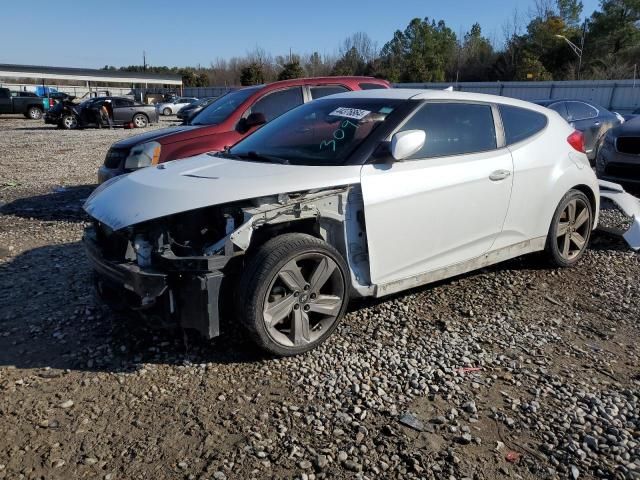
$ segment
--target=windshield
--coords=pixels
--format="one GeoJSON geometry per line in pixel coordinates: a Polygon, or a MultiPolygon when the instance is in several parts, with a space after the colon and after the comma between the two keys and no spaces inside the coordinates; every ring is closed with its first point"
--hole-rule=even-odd
{"type": "Polygon", "coordinates": [[[250,96],[261,88],[260,86],[236,90],[228,93],[217,99],[204,109],[191,120],[190,125],[214,125],[222,122],[228,118],[236,109],[242,103],[250,96]]]}
{"type": "Polygon", "coordinates": [[[234,157],[251,160],[300,165],[341,165],[358,146],[377,128],[386,121],[388,116],[404,101],[393,99],[349,99],[343,98],[331,99],[327,98],[303,105],[288,112],[264,126],[229,150],[226,154],[234,157]]]}

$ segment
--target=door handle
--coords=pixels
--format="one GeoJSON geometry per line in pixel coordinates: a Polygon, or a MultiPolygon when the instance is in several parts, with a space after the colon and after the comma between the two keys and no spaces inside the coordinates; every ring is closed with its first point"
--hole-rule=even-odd
{"type": "Polygon", "coordinates": [[[511,172],[508,170],[496,170],[490,174],[489,179],[492,181],[499,181],[505,179],[511,175],[511,172]]]}

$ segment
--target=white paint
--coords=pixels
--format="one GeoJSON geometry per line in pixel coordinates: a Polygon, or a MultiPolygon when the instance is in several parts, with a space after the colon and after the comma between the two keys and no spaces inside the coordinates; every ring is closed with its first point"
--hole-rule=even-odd
{"type": "Polygon", "coordinates": [[[156,167],[145,168],[130,174],[118,177],[100,186],[87,200],[84,207],[88,214],[116,230],[148,220],[208,206],[240,200],[283,193],[359,183],[360,166],[317,167],[284,165],[234,160],[204,154],[189,159],[164,163],[156,167]]]}

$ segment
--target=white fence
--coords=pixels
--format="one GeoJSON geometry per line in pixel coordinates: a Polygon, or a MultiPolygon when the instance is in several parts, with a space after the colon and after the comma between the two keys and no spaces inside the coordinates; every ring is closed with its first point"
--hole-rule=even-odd
{"type": "Polygon", "coordinates": [[[405,88],[440,89],[451,87],[459,91],[492,94],[527,100],[568,99],[574,99],[594,102],[610,110],[622,113],[628,113],[640,107],[640,80],[619,80],[617,81],[555,81],[533,82],[462,82],[457,84],[453,83],[411,83],[395,84],[394,87],[405,88]]]}

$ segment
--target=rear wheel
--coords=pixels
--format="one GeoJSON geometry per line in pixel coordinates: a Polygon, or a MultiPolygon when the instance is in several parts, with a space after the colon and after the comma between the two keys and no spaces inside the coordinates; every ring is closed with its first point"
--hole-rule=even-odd
{"type": "Polygon", "coordinates": [[[43,114],[43,113],[42,109],[34,106],[30,107],[29,107],[25,115],[28,118],[34,120],[38,120],[42,118],[43,114]]]}
{"type": "Polygon", "coordinates": [[[75,129],[78,127],[78,123],[77,119],[74,115],[70,114],[66,114],[62,117],[61,122],[62,128],[67,129],[75,129]]]}
{"type": "Polygon", "coordinates": [[[552,221],[547,240],[546,251],[552,263],[559,267],[570,267],[577,263],[586,250],[591,234],[593,223],[593,211],[589,200],[583,192],[576,190],[570,190],[563,198],[557,208],[552,221]]]}
{"type": "Polygon", "coordinates": [[[148,118],[143,114],[135,114],[133,118],[133,123],[136,128],[144,128],[148,126],[148,118]]]}
{"type": "Polygon", "coordinates": [[[168,116],[172,114],[172,113],[171,109],[167,107],[163,111],[163,115],[168,116]]]}
{"type": "Polygon", "coordinates": [[[240,317],[258,346],[273,354],[286,356],[298,354],[311,350],[323,342],[336,328],[345,311],[349,299],[348,268],[340,253],[324,241],[305,234],[293,233],[279,236],[267,242],[258,249],[249,261],[243,272],[240,284],[240,317]]]}

